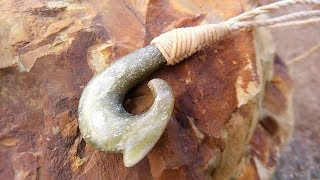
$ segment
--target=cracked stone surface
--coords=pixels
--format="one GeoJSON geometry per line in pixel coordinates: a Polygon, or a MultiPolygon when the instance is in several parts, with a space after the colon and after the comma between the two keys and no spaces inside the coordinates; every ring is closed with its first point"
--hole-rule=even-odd
{"type": "Polygon", "coordinates": [[[124,106],[131,113],[138,114],[148,109],[153,101],[150,91],[146,87],[147,80],[157,77],[166,80],[172,88],[175,99],[174,112],[163,135],[155,146],[145,158],[132,168],[123,167],[121,154],[110,154],[98,151],[84,142],[78,129],[77,114],[79,98],[84,86],[94,74],[121,56],[147,45],[155,37],[161,33],[177,27],[193,26],[203,23],[214,23],[234,16],[253,6],[250,0],[201,1],[191,0],[186,1],[178,0],[143,1],[129,0],[123,1],[113,0],[107,1],[89,0],[49,1],[32,0],[18,1],[0,1],[0,34],[0,85],[0,177],[23,179],[33,178],[54,179],[86,178],[101,179],[211,179],[232,178],[245,179],[249,177],[256,178],[271,178],[281,149],[287,142],[292,132],[292,117],[291,90],[292,84],[286,67],[282,60],[275,55],[272,37],[268,29],[261,29],[250,31],[245,30],[233,33],[216,46],[204,49],[177,65],[166,67],[158,71],[130,92],[124,100],[124,106]]]}
{"type": "MultiPolygon", "coordinates": [[[[276,173],[274,179],[320,179],[320,154],[319,150],[320,144],[320,135],[319,131],[320,127],[319,122],[320,117],[318,112],[320,111],[320,94],[318,90],[320,89],[320,81],[318,77],[320,66],[320,50],[319,48],[311,54],[300,61],[290,65],[290,74],[293,80],[294,95],[293,98],[295,122],[293,137],[289,145],[284,150],[279,161],[276,173]]],[[[287,63],[311,49],[319,44],[320,40],[319,32],[320,26],[320,22],[301,25],[273,28],[271,32],[273,35],[279,56],[287,63]]],[[[297,7],[288,8],[283,11],[273,14],[273,16],[293,12],[316,9],[316,7],[304,6],[299,6],[297,7]]],[[[272,1],[268,1],[264,3],[269,3],[272,1]]]]}

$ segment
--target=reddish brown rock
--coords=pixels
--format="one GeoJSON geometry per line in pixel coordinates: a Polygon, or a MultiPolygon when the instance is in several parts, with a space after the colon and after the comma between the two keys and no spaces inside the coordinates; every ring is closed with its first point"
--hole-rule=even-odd
{"type": "MultiPolygon", "coordinates": [[[[168,81],[172,88],[176,99],[174,112],[166,130],[157,144],[144,159],[132,168],[123,167],[121,154],[109,154],[97,151],[83,141],[77,127],[77,108],[80,95],[84,87],[94,73],[106,66],[117,58],[146,45],[156,36],[175,27],[195,26],[202,23],[213,23],[237,15],[250,6],[249,1],[226,0],[222,1],[190,0],[186,2],[166,0],[134,1],[136,0],[120,1],[115,0],[107,1],[90,0],[84,1],[5,1],[0,3],[0,9],[4,12],[0,17],[0,24],[5,24],[1,30],[0,44],[7,48],[0,48],[0,52],[7,57],[0,69],[0,159],[0,177],[23,178],[68,179],[72,178],[89,179],[192,179],[264,177],[263,167],[271,169],[275,166],[279,146],[286,143],[292,131],[284,125],[292,124],[291,110],[290,81],[283,64],[278,60],[273,68],[273,51],[263,51],[271,48],[272,40],[264,38],[269,36],[268,32],[243,31],[235,32],[215,46],[202,50],[178,65],[165,67],[154,74],[151,78],[158,77],[168,81]]],[[[129,93],[124,103],[128,111],[135,113],[143,112],[152,104],[152,98],[145,81],[129,93]]]]}

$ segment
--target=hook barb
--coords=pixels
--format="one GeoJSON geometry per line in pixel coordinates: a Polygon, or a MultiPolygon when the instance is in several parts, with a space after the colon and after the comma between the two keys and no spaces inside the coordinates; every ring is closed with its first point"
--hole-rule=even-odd
{"type": "Polygon", "coordinates": [[[158,79],[151,80],[148,84],[154,97],[154,102],[149,110],[139,115],[133,115],[127,112],[122,106],[122,102],[126,94],[130,89],[159,68],[165,65],[166,61],[157,47],[150,45],[117,60],[104,70],[100,72],[92,78],[86,86],[80,98],[78,114],[79,116],[79,128],[85,141],[101,151],[110,152],[119,152],[123,153],[124,163],[126,167],[131,167],[140,161],[152,148],[161,136],[167,125],[173,110],[174,98],[170,87],[164,80],[158,79]]]}

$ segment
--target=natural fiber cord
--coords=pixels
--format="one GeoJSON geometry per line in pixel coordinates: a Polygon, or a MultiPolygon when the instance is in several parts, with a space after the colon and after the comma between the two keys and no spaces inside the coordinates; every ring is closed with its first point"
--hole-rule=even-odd
{"type": "Polygon", "coordinates": [[[173,65],[192,55],[194,53],[199,50],[203,47],[207,45],[211,45],[219,41],[232,31],[237,30],[244,28],[249,28],[263,26],[268,26],[290,21],[302,18],[313,17],[320,17],[320,10],[307,11],[303,11],[282,16],[265,20],[249,20],[259,15],[269,13],[269,12],[286,6],[290,6],[298,4],[304,4],[320,6],[320,0],[283,0],[278,2],[263,6],[257,8],[239,15],[226,21],[216,24],[210,24],[192,27],[174,29],[159,36],[152,40],[150,43],[158,47],[161,52],[166,59],[168,64],[173,65]]]}

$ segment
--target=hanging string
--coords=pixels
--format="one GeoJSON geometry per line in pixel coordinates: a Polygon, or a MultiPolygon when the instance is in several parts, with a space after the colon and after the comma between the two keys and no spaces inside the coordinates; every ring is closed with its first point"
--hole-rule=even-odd
{"type": "Polygon", "coordinates": [[[311,19],[298,20],[287,22],[279,23],[274,25],[268,26],[271,28],[280,28],[292,26],[300,26],[312,24],[316,24],[320,23],[320,18],[309,18],[311,19]]]}
{"type": "Polygon", "coordinates": [[[302,54],[288,61],[286,64],[289,65],[289,66],[301,61],[306,59],[319,50],[320,50],[320,43],[312,47],[308,50],[302,54]]]}
{"type": "Polygon", "coordinates": [[[210,24],[197,26],[193,27],[181,28],[174,29],[159,36],[155,38],[150,43],[157,46],[163,55],[166,59],[169,65],[173,65],[192,55],[194,53],[202,48],[202,47],[216,43],[233,31],[245,28],[250,28],[262,26],[268,26],[303,18],[316,17],[320,17],[320,10],[304,11],[294,13],[274,18],[263,20],[250,20],[259,15],[268,13],[275,10],[288,6],[299,4],[312,5],[320,6],[320,0],[283,0],[278,2],[256,8],[252,10],[239,15],[228,20],[217,24],[210,24]]]}

